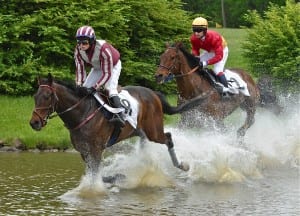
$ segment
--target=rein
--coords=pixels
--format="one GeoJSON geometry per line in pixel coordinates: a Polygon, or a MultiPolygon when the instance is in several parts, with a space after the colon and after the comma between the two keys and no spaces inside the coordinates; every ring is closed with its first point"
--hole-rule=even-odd
{"type": "MultiPolygon", "coordinates": [[[[87,95],[82,98],[75,104],[63,111],[58,113],[56,111],[56,107],[59,100],[57,96],[56,92],[54,88],[48,85],[41,85],[38,87],[44,87],[48,88],[52,91],[54,98],[53,102],[47,107],[39,107],[35,108],[33,112],[37,115],[42,123],[42,127],[46,125],[48,120],[66,113],[73,110],[74,109],[85,99],[86,99],[88,95],[87,95]],[[44,109],[48,109],[48,112],[45,118],[42,118],[41,115],[36,111],[41,110],[46,110],[44,109]],[[55,114],[53,113],[56,112],[55,114]]],[[[76,130],[80,128],[93,118],[96,114],[102,107],[103,106],[100,106],[92,113],[81,122],[75,127],[73,129],[67,128],[71,130],[76,130]]]]}
{"type": "Polygon", "coordinates": [[[196,66],[196,67],[192,69],[188,72],[187,73],[178,75],[174,75],[175,79],[177,77],[182,77],[190,75],[192,73],[193,73],[198,70],[199,66],[196,66]]]}
{"type": "MultiPolygon", "coordinates": [[[[199,66],[197,66],[190,70],[189,72],[185,73],[181,72],[181,74],[177,75],[175,75],[172,71],[174,67],[176,70],[176,65],[177,61],[176,63],[177,58],[175,58],[173,64],[169,67],[168,67],[164,65],[160,64],[158,67],[162,68],[167,69],[169,73],[166,81],[168,81],[174,78],[177,78],[187,76],[193,73],[198,70],[199,66]]],[[[174,47],[168,47],[168,49],[177,49],[174,47]]],[[[175,52],[177,53],[176,57],[178,57],[178,51],[175,52]]]]}

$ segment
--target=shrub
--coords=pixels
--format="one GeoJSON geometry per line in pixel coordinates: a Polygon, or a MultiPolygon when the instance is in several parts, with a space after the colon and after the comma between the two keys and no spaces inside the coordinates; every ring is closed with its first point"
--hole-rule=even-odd
{"type": "Polygon", "coordinates": [[[259,16],[255,11],[250,12],[246,15],[246,19],[254,25],[250,30],[246,40],[243,44],[244,54],[249,60],[253,72],[256,76],[267,75],[273,77],[276,83],[290,90],[297,90],[300,83],[300,41],[299,43],[300,30],[299,26],[300,20],[300,4],[291,0],[286,1],[286,5],[281,7],[271,4],[266,12],[264,17],[259,16]]]}

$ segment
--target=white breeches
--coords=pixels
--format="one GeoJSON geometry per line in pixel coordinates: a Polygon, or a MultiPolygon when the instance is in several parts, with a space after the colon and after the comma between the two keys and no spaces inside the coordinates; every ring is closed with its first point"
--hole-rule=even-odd
{"type": "MultiPolygon", "coordinates": [[[[224,72],[224,68],[228,57],[228,53],[229,51],[227,45],[223,50],[223,56],[222,60],[221,60],[213,65],[213,70],[216,75],[221,72],[224,72]]],[[[213,57],[214,57],[215,53],[214,52],[210,52],[204,51],[200,56],[200,60],[203,61],[207,61],[213,57]]]]}
{"type": "MultiPolygon", "coordinates": [[[[107,82],[106,83],[104,87],[108,92],[110,98],[111,97],[115,95],[118,95],[117,86],[118,88],[118,82],[121,71],[122,66],[121,65],[121,61],[119,60],[115,66],[113,68],[111,76],[107,82]]],[[[102,70],[100,69],[96,69],[92,68],[84,83],[83,82],[83,86],[88,88],[94,86],[96,83],[100,78],[102,74],[102,70]]]]}

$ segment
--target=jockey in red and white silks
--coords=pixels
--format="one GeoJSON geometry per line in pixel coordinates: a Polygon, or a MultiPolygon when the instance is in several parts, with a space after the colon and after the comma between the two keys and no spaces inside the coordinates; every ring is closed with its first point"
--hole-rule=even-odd
{"type": "Polygon", "coordinates": [[[201,58],[199,63],[200,67],[205,67],[208,65],[213,65],[213,70],[216,75],[224,87],[222,92],[229,92],[228,85],[226,78],[224,74],[224,69],[228,56],[229,51],[225,39],[217,32],[211,30],[207,30],[208,26],[208,23],[206,19],[201,17],[199,17],[193,20],[192,27],[193,33],[190,38],[190,40],[192,47],[192,54],[201,58]],[[201,55],[200,53],[200,49],[203,49],[204,51],[201,55]]]}

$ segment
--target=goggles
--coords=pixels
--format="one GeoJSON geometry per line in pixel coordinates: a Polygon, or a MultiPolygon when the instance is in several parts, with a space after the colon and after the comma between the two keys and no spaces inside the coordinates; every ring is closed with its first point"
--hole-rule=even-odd
{"type": "Polygon", "coordinates": [[[192,30],[195,34],[195,32],[199,33],[205,31],[206,29],[202,27],[193,27],[192,30]]]}
{"type": "Polygon", "coordinates": [[[77,40],[77,44],[80,45],[80,44],[84,45],[88,45],[89,44],[89,40],[85,40],[87,39],[83,40],[77,40]]]}

